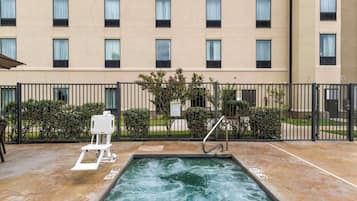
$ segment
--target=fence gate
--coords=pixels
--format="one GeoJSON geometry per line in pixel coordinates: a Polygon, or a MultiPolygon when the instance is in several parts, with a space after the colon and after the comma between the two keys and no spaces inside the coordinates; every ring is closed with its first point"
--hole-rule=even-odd
{"type": "Polygon", "coordinates": [[[331,140],[335,141],[344,140],[353,140],[354,136],[355,128],[355,122],[354,118],[356,102],[355,99],[355,85],[351,84],[317,84],[314,89],[315,91],[316,97],[312,104],[314,104],[313,109],[315,114],[313,116],[313,140],[331,140]]]}

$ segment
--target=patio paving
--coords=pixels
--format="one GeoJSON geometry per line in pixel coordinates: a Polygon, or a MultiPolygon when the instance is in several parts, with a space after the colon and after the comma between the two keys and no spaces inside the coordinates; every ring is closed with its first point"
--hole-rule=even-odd
{"type": "MultiPolygon", "coordinates": [[[[103,164],[98,171],[90,172],[73,172],[69,170],[78,158],[82,144],[45,144],[23,145],[7,145],[8,153],[6,157],[6,163],[0,163],[0,200],[9,201],[15,200],[38,201],[44,200],[67,201],[78,200],[83,201],[100,199],[114,180],[104,180],[105,176],[113,169],[122,171],[134,154],[168,154],[172,155],[193,154],[202,154],[200,142],[120,142],[113,144],[113,152],[117,154],[119,158],[114,164],[103,164]]],[[[289,201],[320,201],[330,201],[336,200],[352,201],[357,199],[357,142],[276,142],[272,143],[246,142],[231,142],[229,146],[229,151],[223,154],[231,154],[256,176],[278,199],[289,201]]],[[[215,144],[209,142],[209,146],[215,144]]]]}

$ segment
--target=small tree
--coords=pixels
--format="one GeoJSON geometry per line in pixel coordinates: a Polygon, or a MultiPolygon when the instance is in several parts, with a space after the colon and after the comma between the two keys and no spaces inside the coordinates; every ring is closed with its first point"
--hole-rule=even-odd
{"type": "MultiPolygon", "coordinates": [[[[226,112],[230,112],[231,109],[229,108],[230,106],[229,102],[232,101],[236,100],[235,93],[236,93],[236,89],[234,84],[224,84],[226,85],[222,85],[222,87],[217,87],[217,91],[212,93],[208,92],[207,95],[208,100],[212,106],[213,106],[219,110],[220,108],[222,114],[220,115],[227,115],[226,112]]],[[[213,78],[209,78],[210,82],[218,84],[218,81],[214,81],[214,79],[213,78]]]]}
{"type": "Polygon", "coordinates": [[[277,89],[272,89],[268,88],[268,92],[269,96],[272,100],[275,106],[275,107],[279,107],[275,109],[278,109],[280,112],[280,116],[281,118],[284,117],[284,112],[288,110],[289,106],[286,104],[285,103],[285,93],[283,89],[275,88],[277,89]]]}
{"type": "Polygon", "coordinates": [[[268,88],[268,93],[270,97],[271,97],[273,102],[280,107],[281,107],[281,106],[285,108],[286,107],[287,107],[284,103],[285,93],[283,89],[272,89],[268,88]]]}
{"type": "Polygon", "coordinates": [[[142,88],[142,90],[147,90],[156,97],[150,100],[151,103],[155,105],[158,111],[162,114],[166,124],[167,134],[170,135],[170,127],[171,123],[170,114],[170,103],[175,100],[179,101],[183,106],[188,98],[192,97],[193,89],[198,86],[200,86],[203,80],[203,77],[193,73],[192,82],[186,87],[186,79],[184,75],[182,69],[177,69],[174,75],[169,77],[167,80],[165,77],[166,73],[162,71],[152,72],[148,75],[139,74],[141,81],[137,82],[142,88]]]}

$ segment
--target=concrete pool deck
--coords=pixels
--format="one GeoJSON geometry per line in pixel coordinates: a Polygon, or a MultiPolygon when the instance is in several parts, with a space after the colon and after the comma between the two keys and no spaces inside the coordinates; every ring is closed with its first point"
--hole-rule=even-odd
{"type": "MultiPolygon", "coordinates": [[[[134,155],[156,155],[160,154],[179,155],[202,154],[200,142],[121,142],[113,144],[113,152],[117,154],[119,158],[114,164],[103,164],[98,171],[90,172],[73,172],[69,170],[78,158],[82,144],[41,144],[19,145],[7,145],[6,163],[0,163],[0,200],[9,201],[17,201],[21,200],[32,201],[52,200],[57,201],[98,200],[115,180],[104,180],[105,176],[113,169],[121,171],[134,155]]],[[[316,201],[320,200],[327,201],[352,201],[357,199],[357,142],[276,142],[272,143],[258,142],[230,142],[229,151],[222,154],[230,154],[238,160],[281,201],[316,201]]],[[[209,147],[216,143],[208,143],[209,147]]]]}

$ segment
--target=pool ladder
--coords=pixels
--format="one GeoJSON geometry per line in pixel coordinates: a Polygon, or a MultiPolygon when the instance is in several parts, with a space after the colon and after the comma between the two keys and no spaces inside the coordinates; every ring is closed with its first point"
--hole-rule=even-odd
{"type": "MultiPolygon", "coordinates": [[[[222,116],[216,123],[205,137],[202,142],[202,151],[207,154],[208,153],[209,153],[215,150],[220,150],[220,152],[222,152],[224,151],[224,147],[223,144],[219,144],[207,150],[206,149],[206,143],[209,137],[218,126],[224,119],[226,117],[222,116]]],[[[226,150],[228,150],[228,136],[226,131],[226,150]]]]}

